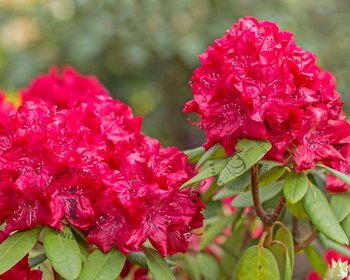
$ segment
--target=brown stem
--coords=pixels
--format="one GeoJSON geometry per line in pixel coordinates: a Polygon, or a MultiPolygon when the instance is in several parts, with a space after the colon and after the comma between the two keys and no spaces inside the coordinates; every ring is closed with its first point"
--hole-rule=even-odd
{"type": "Polygon", "coordinates": [[[261,204],[259,195],[258,178],[258,165],[254,165],[251,170],[251,189],[253,200],[255,210],[256,214],[266,226],[268,225],[272,225],[278,218],[282,211],[285,205],[286,201],[284,197],[281,198],[277,206],[272,214],[267,214],[263,208],[261,204]]]}
{"type": "Polygon", "coordinates": [[[296,252],[306,248],[309,245],[316,239],[319,233],[319,231],[318,230],[314,230],[305,241],[300,244],[296,244],[295,249],[296,252]]]}
{"type": "Polygon", "coordinates": [[[251,170],[251,190],[253,199],[254,207],[256,214],[263,222],[264,224],[267,220],[267,215],[262,206],[260,201],[258,183],[258,166],[256,165],[254,165],[251,170]]]}
{"type": "Polygon", "coordinates": [[[281,198],[277,206],[274,210],[272,214],[266,213],[261,204],[259,195],[258,178],[258,165],[254,165],[251,170],[251,190],[253,199],[254,207],[256,214],[261,220],[264,226],[264,231],[266,235],[264,240],[266,247],[270,247],[271,243],[273,239],[273,225],[276,221],[281,213],[285,205],[286,201],[284,197],[281,198]]]}
{"type": "Polygon", "coordinates": [[[53,269],[54,279],[57,280],[61,280],[61,278],[59,274],[54,270],[53,269]]]}
{"type": "Polygon", "coordinates": [[[271,216],[271,222],[275,222],[278,218],[284,208],[286,201],[285,197],[283,195],[279,202],[272,215],[271,216]]]}
{"type": "Polygon", "coordinates": [[[292,221],[292,232],[293,240],[295,245],[299,243],[298,242],[300,236],[298,220],[297,218],[293,216],[292,221]]]}
{"type": "Polygon", "coordinates": [[[265,231],[263,232],[258,244],[259,250],[260,250],[264,247],[263,245],[265,244],[265,240],[266,238],[269,234],[269,233],[265,231]]]}

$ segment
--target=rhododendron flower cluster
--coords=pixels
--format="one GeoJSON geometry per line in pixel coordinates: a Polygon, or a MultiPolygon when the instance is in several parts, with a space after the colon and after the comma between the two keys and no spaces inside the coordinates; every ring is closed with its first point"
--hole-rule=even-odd
{"type": "Polygon", "coordinates": [[[88,241],[106,251],[116,245],[122,252],[138,251],[147,238],[163,256],[186,251],[192,229],[201,227],[203,218],[201,212],[203,206],[197,193],[191,190],[180,191],[179,187],[193,175],[193,170],[186,162],[187,156],[174,147],[163,148],[158,141],[141,134],[141,117],[134,117],[130,108],[119,101],[112,99],[105,88],[94,78],[82,76],[70,68],[66,68],[61,76],[55,68],[48,74],[39,77],[27,88],[22,91],[23,104],[16,110],[10,110],[0,114],[0,223],[6,222],[5,233],[9,234],[17,230],[25,230],[40,225],[47,225],[62,230],[62,223],[69,223],[82,230],[88,235],[88,241]]]}
{"type": "Polygon", "coordinates": [[[296,45],[292,33],[280,31],[276,24],[268,21],[259,21],[251,17],[241,19],[221,38],[216,40],[200,58],[202,65],[194,71],[191,83],[194,99],[186,104],[184,111],[196,113],[200,115],[199,127],[206,131],[208,141],[205,145],[206,149],[219,142],[228,153],[233,153],[238,140],[244,138],[268,140],[274,145],[268,156],[273,159],[281,161],[287,160],[291,155],[298,170],[313,168],[317,160],[327,163],[344,159],[341,153],[337,150],[338,146],[344,144],[346,136],[350,134],[350,125],[346,122],[339,95],[335,90],[335,81],[333,75],[323,70],[315,63],[316,59],[315,55],[296,45]]]}

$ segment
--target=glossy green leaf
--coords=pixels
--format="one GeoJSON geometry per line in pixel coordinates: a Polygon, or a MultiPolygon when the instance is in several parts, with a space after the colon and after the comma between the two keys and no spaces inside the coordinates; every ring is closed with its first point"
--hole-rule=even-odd
{"type": "Polygon", "coordinates": [[[197,257],[197,264],[199,267],[200,272],[203,278],[203,279],[210,280],[217,280],[220,273],[220,267],[218,263],[214,257],[213,256],[206,253],[199,253],[197,257]]]}
{"type": "Polygon", "coordinates": [[[259,163],[260,166],[259,171],[259,177],[263,176],[266,173],[270,170],[276,167],[280,167],[283,165],[279,162],[268,160],[260,160],[259,163]]]}
{"type": "Polygon", "coordinates": [[[320,253],[315,246],[311,245],[310,245],[305,249],[306,255],[310,263],[313,268],[319,275],[323,276],[327,270],[327,265],[324,259],[320,253]]]}
{"type": "Polygon", "coordinates": [[[205,233],[205,234],[202,235],[202,237],[200,245],[200,250],[202,250],[206,248],[211,242],[217,238],[230,223],[232,223],[234,217],[233,215],[231,216],[221,218],[209,226],[205,233]]]}
{"type": "Polygon", "coordinates": [[[341,223],[341,225],[349,240],[350,240],[350,215],[347,215],[343,220],[341,223]]]}
{"type": "Polygon", "coordinates": [[[175,276],[174,276],[169,267],[166,261],[161,257],[157,251],[151,248],[143,247],[143,252],[145,253],[146,259],[149,269],[155,280],[176,280],[175,276]]]}
{"type": "Polygon", "coordinates": [[[17,263],[33,248],[37,241],[39,236],[40,230],[39,228],[35,228],[30,230],[17,232],[11,235],[4,241],[0,245],[0,274],[2,274],[10,269],[17,263]]]}
{"type": "Polygon", "coordinates": [[[218,188],[219,188],[215,181],[214,181],[210,183],[209,188],[201,195],[202,200],[205,204],[212,200],[213,196],[218,192],[218,188]]]}
{"type": "Polygon", "coordinates": [[[83,267],[78,279],[81,280],[101,280],[99,279],[108,280],[115,280],[119,275],[125,263],[126,258],[124,254],[118,251],[115,247],[108,252],[104,253],[98,249],[95,249],[89,256],[86,262],[83,267]]]}
{"type": "Polygon", "coordinates": [[[223,199],[223,198],[232,196],[238,193],[243,192],[246,187],[250,184],[251,176],[250,177],[250,172],[248,171],[238,177],[226,185],[222,187],[222,188],[213,198],[214,201],[223,199]]]}
{"type": "MultiPolygon", "coordinates": [[[[262,203],[272,198],[282,191],[282,182],[275,182],[265,187],[259,188],[260,201],[262,203]]],[[[253,205],[253,201],[251,192],[244,192],[246,193],[239,194],[233,201],[232,206],[239,208],[244,207],[251,206],[253,205]]]]}
{"type": "Polygon", "coordinates": [[[273,167],[261,176],[260,175],[259,182],[259,186],[262,187],[270,184],[276,181],[281,177],[282,177],[285,172],[286,168],[283,166],[275,166],[277,167],[273,167]]]}
{"type": "Polygon", "coordinates": [[[127,260],[138,265],[143,267],[147,267],[147,262],[145,256],[145,254],[141,251],[137,252],[129,252],[128,257],[127,255],[127,260]]]}
{"type": "Polygon", "coordinates": [[[55,270],[59,274],[64,278],[70,280],[76,279],[79,275],[82,267],[82,257],[80,249],[78,244],[74,236],[69,228],[65,225],[64,230],[60,231],[50,228],[45,228],[44,235],[44,248],[48,259],[55,270]]]}
{"type": "Polygon", "coordinates": [[[30,267],[34,267],[40,264],[46,260],[47,258],[46,254],[44,252],[41,254],[39,254],[35,256],[31,257],[29,257],[28,262],[30,267]]]}
{"type": "Polygon", "coordinates": [[[294,264],[294,243],[292,234],[287,228],[281,227],[276,231],[275,237],[274,235],[274,240],[277,240],[281,242],[287,247],[288,251],[289,259],[291,267],[292,271],[293,270],[294,264]]]}
{"type": "Polygon", "coordinates": [[[291,212],[291,214],[299,219],[306,219],[308,218],[307,215],[304,210],[302,205],[301,201],[300,201],[295,204],[294,205],[287,202],[286,205],[287,209],[291,212]]]}
{"type": "Polygon", "coordinates": [[[224,198],[230,197],[240,192],[233,191],[229,189],[223,188],[224,189],[220,189],[213,197],[212,200],[214,201],[218,201],[223,199],[224,198]]]}
{"type": "Polygon", "coordinates": [[[195,168],[196,169],[197,169],[203,165],[203,163],[209,160],[221,158],[226,156],[225,151],[223,147],[219,144],[216,144],[209,149],[209,150],[204,153],[198,162],[195,168]]]}
{"type": "Polygon", "coordinates": [[[241,258],[238,269],[238,275],[237,279],[240,280],[253,280],[251,279],[258,280],[266,279],[273,280],[280,280],[280,277],[278,268],[277,263],[272,253],[268,249],[264,248],[260,249],[258,246],[252,246],[245,251],[241,258]]]}
{"type": "Polygon", "coordinates": [[[197,261],[192,255],[188,254],[187,254],[184,260],[185,263],[184,266],[185,271],[187,272],[191,280],[201,280],[201,276],[199,267],[198,266],[197,261]]]}
{"type": "Polygon", "coordinates": [[[324,165],[318,165],[318,166],[323,168],[327,170],[329,172],[343,181],[347,184],[350,185],[350,176],[347,175],[343,173],[329,167],[324,165]]]}
{"type": "Polygon", "coordinates": [[[300,201],[304,196],[307,190],[308,186],[308,178],[306,174],[302,171],[301,172],[291,171],[286,178],[283,188],[283,192],[286,199],[290,204],[294,204],[300,201]]]}
{"type": "Polygon", "coordinates": [[[186,160],[190,163],[194,163],[198,161],[205,152],[205,149],[202,147],[198,147],[193,149],[183,151],[187,156],[189,158],[186,160]]]}
{"type": "Polygon", "coordinates": [[[183,189],[195,183],[203,180],[210,177],[217,175],[224,169],[227,164],[229,159],[224,159],[220,160],[211,160],[207,162],[207,167],[205,167],[197,174],[181,186],[180,189],[183,189]]]}
{"type": "Polygon", "coordinates": [[[336,194],[331,197],[330,204],[334,214],[338,221],[340,222],[344,220],[344,218],[350,214],[350,193],[345,192],[343,193],[336,194]]]}
{"type": "Polygon", "coordinates": [[[329,238],[341,244],[348,244],[348,238],[335,217],[325,196],[316,186],[310,185],[307,190],[306,194],[302,200],[302,204],[305,211],[308,216],[315,227],[329,238]]]}
{"type": "Polygon", "coordinates": [[[258,141],[254,140],[242,139],[237,144],[236,148],[237,152],[228,163],[219,176],[218,183],[219,187],[225,185],[234,179],[238,177],[247,171],[263,157],[271,148],[271,143],[264,141],[258,141]]]}
{"type": "Polygon", "coordinates": [[[224,252],[222,259],[222,269],[226,279],[236,279],[237,267],[241,253],[242,247],[247,231],[246,227],[243,224],[234,229],[232,233],[221,247],[224,252]]]}
{"type": "Polygon", "coordinates": [[[325,236],[323,234],[319,234],[318,239],[320,241],[324,248],[331,249],[333,249],[345,256],[350,257],[350,249],[346,246],[341,245],[329,239],[325,236]]]}
{"type": "Polygon", "coordinates": [[[281,279],[286,280],[291,280],[292,274],[292,266],[291,264],[289,251],[282,245],[277,243],[273,243],[270,248],[269,248],[272,253],[273,254],[278,266],[280,274],[281,279]]]}
{"type": "Polygon", "coordinates": [[[292,280],[293,272],[293,266],[291,264],[290,258],[288,254],[286,254],[286,264],[284,272],[284,280],[292,280]]]}

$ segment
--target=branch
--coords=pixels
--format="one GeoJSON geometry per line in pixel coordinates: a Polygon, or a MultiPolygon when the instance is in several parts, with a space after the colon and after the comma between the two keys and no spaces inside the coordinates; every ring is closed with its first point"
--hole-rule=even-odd
{"type": "Polygon", "coordinates": [[[314,230],[306,240],[300,244],[296,244],[295,249],[296,252],[306,248],[309,245],[316,239],[319,234],[319,231],[318,230],[314,230]]]}
{"type": "Polygon", "coordinates": [[[298,241],[300,237],[299,227],[298,220],[297,218],[293,216],[292,219],[292,232],[293,240],[295,245],[298,244],[298,241]]]}
{"type": "Polygon", "coordinates": [[[251,190],[253,199],[254,207],[256,214],[263,222],[264,223],[266,223],[268,219],[267,215],[262,206],[260,201],[258,183],[258,166],[256,165],[254,165],[251,170],[251,190]]]}
{"type": "Polygon", "coordinates": [[[272,215],[271,216],[270,220],[272,223],[276,221],[284,208],[286,201],[285,197],[283,195],[279,202],[272,215]]]}

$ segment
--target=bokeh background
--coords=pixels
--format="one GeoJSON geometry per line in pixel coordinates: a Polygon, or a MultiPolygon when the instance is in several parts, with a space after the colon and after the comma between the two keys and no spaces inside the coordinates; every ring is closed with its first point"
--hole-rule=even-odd
{"type": "Polygon", "coordinates": [[[67,0],[0,0],[0,87],[9,92],[15,92],[25,85],[39,73],[47,71],[51,65],[60,65],[71,64],[81,72],[94,74],[104,83],[114,96],[132,106],[136,114],[145,116],[144,132],[160,139],[164,145],[176,145],[183,149],[196,146],[204,141],[204,134],[195,127],[188,125],[187,116],[182,113],[183,104],[191,98],[191,91],[188,85],[192,70],[199,64],[198,57],[214,39],[223,35],[239,17],[250,15],[263,19],[276,21],[282,29],[294,32],[298,44],[317,54],[319,63],[336,75],[338,90],[342,93],[347,112],[350,112],[350,29],[350,0],[266,0],[262,1],[246,0],[67,0]]]}
{"type": "MultiPolygon", "coordinates": [[[[163,145],[176,145],[183,149],[192,148],[204,142],[204,133],[187,123],[187,116],[182,113],[183,104],[191,98],[191,91],[188,85],[193,69],[199,64],[198,57],[214,39],[223,35],[238,18],[251,15],[261,19],[276,21],[282,29],[294,32],[298,44],[318,55],[318,61],[324,68],[333,72],[337,79],[338,91],[342,93],[346,111],[350,114],[350,0],[266,0],[262,1],[244,0],[70,0],[0,0],[0,87],[13,95],[39,73],[47,71],[51,65],[62,65],[70,64],[83,73],[96,75],[106,86],[114,96],[132,106],[135,114],[145,116],[144,125],[144,132],[161,140],[163,145]]],[[[302,280],[310,269],[305,265],[307,261],[299,258],[296,275],[302,280]]]]}

